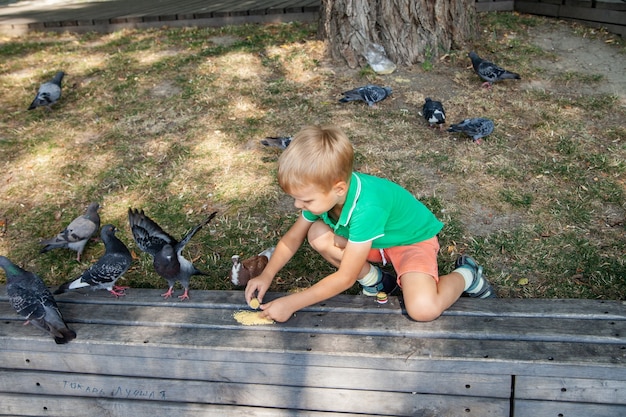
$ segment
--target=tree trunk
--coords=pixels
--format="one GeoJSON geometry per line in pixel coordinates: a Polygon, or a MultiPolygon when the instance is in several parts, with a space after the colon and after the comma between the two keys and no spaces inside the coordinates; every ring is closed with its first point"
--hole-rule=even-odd
{"type": "Polygon", "coordinates": [[[355,68],[363,61],[362,53],[369,43],[383,45],[389,59],[399,65],[411,65],[433,59],[455,47],[461,46],[476,33],[475,0],[322,0],[319,33],[320,37],[326,41],[332,58],[336,60],[344,60],[350,68],[355,68]]]}

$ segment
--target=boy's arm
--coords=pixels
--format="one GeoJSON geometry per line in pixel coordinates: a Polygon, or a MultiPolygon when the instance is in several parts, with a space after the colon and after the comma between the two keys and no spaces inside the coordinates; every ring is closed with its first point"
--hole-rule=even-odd
{"type": "Polygon", "coordinates": [[[300,215],[296,221],[279,241],[267,265],[260,275],[250,280],[247,285],[245,291],[245,297],[247,304],[255,295],[261,303],[266,292],[269,288],[274,277],[294,255],[304,241],[310,228],[312,223],[308,221],[300,215]]]}
{"type": "Polygon", "coordinates": [[[361,270],[367,261],[367,257],[371,248],[371,242],[359,243],[348,242],[344,251],[339,269],[334,273],[324,278],[306,290],[289,295],[272,301],[262,306],[263,311],[261,316],[280,322],[286,321],[297,311],[301,309],[332,297],[352,287],[356,281],[361,270]]]}

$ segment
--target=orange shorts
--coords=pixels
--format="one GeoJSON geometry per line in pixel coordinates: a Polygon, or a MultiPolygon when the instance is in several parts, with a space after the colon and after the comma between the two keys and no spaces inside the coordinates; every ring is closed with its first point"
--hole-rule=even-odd
{"type": "Polygon", "coordinates": [[[437,259],[438,252],[440,247],[437,236],[424,241],[407,246],[401,246],[382,249],[371,249],[367,259],[369,262],[382,263],[391,263],[395,269],[398,279],[398,283],[400,286],[400,279],[402,275],[408,272],[416,272],[425,273],[432,276],[437,283],[439,279],[437,259]]]}

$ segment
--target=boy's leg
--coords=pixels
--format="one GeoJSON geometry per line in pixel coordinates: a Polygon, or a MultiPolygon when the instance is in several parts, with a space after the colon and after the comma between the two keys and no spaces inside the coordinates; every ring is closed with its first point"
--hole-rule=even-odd
{"type": "MultiPolygon", "coordinates": [[[[347,244],[347,239],[336,235],[331,229],[331,228],[320,220],[318,220],[310,227],[307,238],[311,247],[319,253],[330,263],[339,269],[344,250],[347,244]]],[[[359,279],[363,277],[370,272],[370,264],[366,262],[363,266],[361,271],[358,276],[359,279]]]]}
{"type": "Polygon", "coordinates": [[[454,272],[444,276],[439,276],[439,283],[429,274],[417,272],[407,272],[400,277],[405,307],[410,317],[417,321],[431,321],[437,318],[447,309],[458,300],[464,290],[465,284],[464,278],[461,274],[454,272]]]}
{"type": "Polygon", "coordinates": [[[462,255],[455,262],[455,272],[463,276],[465,281],[465,286],[464,293],[470,297],[477,298],[496,298],[496,294],[493,288],[483,275],[483,269],[473,258],[467,255],[462,255]]]}

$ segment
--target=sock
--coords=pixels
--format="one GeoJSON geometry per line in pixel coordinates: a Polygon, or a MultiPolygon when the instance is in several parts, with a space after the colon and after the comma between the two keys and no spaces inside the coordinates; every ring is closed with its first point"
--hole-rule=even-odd
{"type": "Polygon", "coordinates": [[[458,268],[453,271],[462,275],[465,282],[464,289],[464,291],[467,291],[471,286],[473,282],[474,275],[472,271],[470,269],[461,267],[459,268],[458,268]]]}
{"type": "Polygon", "coordinates": [[[378,268],[373,265],[370,264],[370,271],[362,278],[358,280],[358,281],[361,285],[365,287],[372,286],[378,283],[382,275],[382,273],[378,268]]]}

